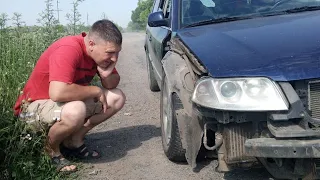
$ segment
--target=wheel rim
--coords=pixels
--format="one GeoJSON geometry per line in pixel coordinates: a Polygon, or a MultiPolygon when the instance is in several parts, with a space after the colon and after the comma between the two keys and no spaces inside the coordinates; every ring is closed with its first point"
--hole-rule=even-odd
{"type": "Polygon", "coordinates": [[[171,138],[172,120],[172,116],[171,101],[171,97],[169,96],[169,92],[168,87],[166,81],[167,80],[164,80],[163,89],[163,100],[162,98],[163,104],[162,110],[163,116],[163,123],[164,137],[167,145],[168,144],[169,144],[171,138]]]}

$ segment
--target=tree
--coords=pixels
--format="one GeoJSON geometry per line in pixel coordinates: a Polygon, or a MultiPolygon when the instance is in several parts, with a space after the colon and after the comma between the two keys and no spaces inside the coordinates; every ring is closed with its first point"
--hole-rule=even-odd
{"type": "Polygon", "coordinates": [[[148,15],[150,14],[153,3],[153,0],[139,0],[137,6],[137,7],[133,12],[132,10],[131,20],[133,21],[128,24],[128,28],[134,30],[141,30],[145,29],[146,23],[147,23],[148,15]]]}
{"type": "Polygon", "coordinates": [[[123,32],[123,28],[119,25],[116,23],[112,21],[117,27],[120,31],[121,32],[123,32]]]}
{"type": "Polygon", "coordinates": [[[140,28],[139,25],[136,23],[132,23],[134,22],[130,21],[127,26],[127,30],[130,31],[140,30],[138,29],[140,28]]]}
{"type": "Polygon", "coordinates": [[[40,13],[39,12],[40,18],[36,20],[42,25],[42,28],[40,28],[44,31],[44,35],[47,36],[48,36],[48,42],[50,43],[56,39],[57,37],[58,39],[58,26],[59,22],[58,21],[55,17],[54,15],[54,11],[56,11],[53,7],[53,1],[55,0],[45,0],[46,7],[45,10],[40,13]]]}
{"type": "Polygon", "coordinates": [[[123,32],[123,28],[113,21],[109,19],[105,12],[104,11],[101,15],[101,19],[107,19],[113,22],[118,28],[121,32],[123,32]]]}
{"type": "Polygon", "coordinates": [[[53,0],[45,0],[46,7],[45,10],[40,13],[39,12],[40,17],[41,18],[37,19],[38,23],[39,23],[43,26],[47,28],[47,30],[50,30],[52,26],[53,26],[58,24],[58,20],[56,19],[54,15],[54,11],[57,11],[53,9],[53,0]]]}
{"type": "Polygon", "coordinates": [[[7,22],[9,19],[7,14],[5,13],[1,13],[0,16],[0,30],[2,30],[6,28],[7,22]]]}
{"type": "Polygon", "coordinates": [[[102,19],[108,19],[107,15],[103,12],[101,16],[102,19]]]}
{"type": "Polygon", "coordinates": [[[72,2],[73,7],[72,10],[72,14],[68,13],[66,16],[69,22],[68,26],[72,29],[74,35],[79,32],[78,31],[80,26],[84,26],[84,24],[85,23],[81,22],[81,15],[78,10],[79,3],[83,2],[85,0],[76,0],[72,2]]]}
{"type": "Polygon", "coordinates": [[[16,12],[15,11],[11,20],[13,21],[13,26],[14,24],[17,28],[21,28],[25,23],[26,22],[22,21],[22,14],[16,12]]]}
{"type": "Polygon", "coordinates": [[[144,23],[144,27],[145,26],[147,22],[148,16],[150,14],[153,3],[153,0],[148,0],[144,1],[141,1],[141,11],[139,15],[139,17],[140,21],[144,23]]]}
{"type": "Polygon", "coordinates": [[[21,33],[21,28],[25,23],[26,22],[22,21],[22,14],[16,12],[15,11],[11,20],[13,21],[13,24],[16,28],[15,29],[17,33],[17,36],[20,37],[20,36],[22,32],[21,33]]]}

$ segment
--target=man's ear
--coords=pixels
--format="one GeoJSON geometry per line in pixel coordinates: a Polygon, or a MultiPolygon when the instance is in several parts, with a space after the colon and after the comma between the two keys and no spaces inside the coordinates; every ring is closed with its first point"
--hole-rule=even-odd
{"type": "Polygon", "coordinates": [[[89,40],[88,45],[89,43],[89,50],[92,51],[95,44],[96,43],[92,40],[89,40]]]}

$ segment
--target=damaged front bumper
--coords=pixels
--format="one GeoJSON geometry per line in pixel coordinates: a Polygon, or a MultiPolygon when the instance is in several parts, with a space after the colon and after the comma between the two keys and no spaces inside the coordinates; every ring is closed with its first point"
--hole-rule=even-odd
{"type": "Polygon", "coordinates": [[[320,139],[304,140],[296,140],[280,139],[280,140],[273,138],[256,138],[254,139],[248,139],[245,143],[245,149],[247,154],[251,156],[257,157],[276,158],[320,158],[320,139]]]}
{"type": "Polygon", "coordinates": [[[273,136],[269,138],[257,138],[247,139],[245,143],[245,148],[247,155],[256,157],[277,158],[320,158],[320,135],[319,120],[311,117],[309,115],[306,111],[303,104],[298,96],[295,92],[293,88],[287,83],[280,83],[280,84],[286,95],[291,105],[290,111],[288,113],[278,114],[270,114],[267,124],[268,129],[273,136]]]}
{"type": "MultiPolygon", "coordinates": [[[[319,120],[310,117],[303,104],[293,88],[289,83],[284,82],[279,84],[284,91],[290,103],[290,110],[285,112],[244,112],[222,111],[217,111],[199,106],[193,104],[192,118],[188,121],[194,125],[189,124],[185,127],[190,127],[187,140],[187,158],[194,159],[197,154],[199,149],[202,135],[206,124],[212,124],[213,132],[220,132],[223,136],[224,156],[223,160],[228,164],[246,162],[254,157],[269,158],[320,158],[320,125],[319,120]],[[190,147],[193,147],[191,151],[190,147]]],[[[196,163],[193,159],[190,164],[194,167],[196,163]]]]}

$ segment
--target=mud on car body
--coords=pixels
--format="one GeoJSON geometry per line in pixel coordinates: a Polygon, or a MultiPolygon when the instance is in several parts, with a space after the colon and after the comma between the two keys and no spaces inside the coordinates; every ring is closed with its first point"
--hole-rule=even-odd
{"type": "Polygon", "coordinates": [[[163,149],[169,159],[175,161],[186,161],[195,169],[197,165],[197,158],[203,153],[210,153],[215,155],[219,164],[216,171],[226,172],[236,168],[252,166],[259,164],[264,166],[274,177],[284,179],[318,179],[317,171],[320,166],[320,100],[320,1],[314,0],[187,0],[155,0],[152,12],[149,16],[146,31],[145,47],[148,70],[150,90],[155,91],[161,90],[161,120],[163,149]]]}

